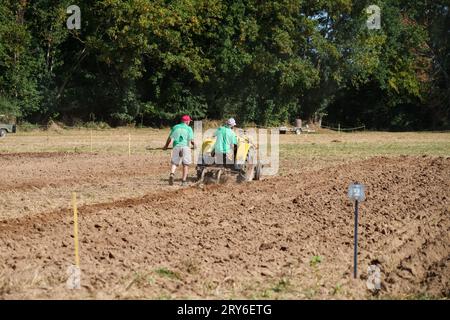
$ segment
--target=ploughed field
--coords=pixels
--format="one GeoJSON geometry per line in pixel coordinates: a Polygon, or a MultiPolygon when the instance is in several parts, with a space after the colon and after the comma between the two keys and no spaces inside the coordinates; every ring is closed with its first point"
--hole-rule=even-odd
{"type": "Polygon", "coordinates": [[[160,147],[165,141],[167,130],[121,130],[91,131],[83,130],[25,133],[9,136],[0,142],[0,299],[61,298],[137,298],[152,299],[175,298],[337,299],[374,298],[449,298],[450,292],[450,133],[346,133],[321,132],[317,134],[280,136],[280,174],[258,181],[237,184],[230,180],[226,184],[198,186],[192,181],[189,187],[167,186],[170,151],[146,150],[145,146],[160,147]],[[353,205],[347,198],[347,186],[356,180],[367,186],[366,200],[360,205],[359,244],[359,277],[353,280],[353,205]],[[73,215],[70,202],[72,191],[78,195],[81,290],[67,290],[68,267],[74,263],[73,215]],[[375,293],[366,287],[367,267],[376,264],[381,269],[381,290],[375,293]],[[127,155],[130,140],[131,156],[127,155]]]}

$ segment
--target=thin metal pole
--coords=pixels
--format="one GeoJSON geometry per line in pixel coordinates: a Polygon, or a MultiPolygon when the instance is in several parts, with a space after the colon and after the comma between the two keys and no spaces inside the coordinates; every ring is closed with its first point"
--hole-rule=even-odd
{"type": "Polygon", "coordinates": [[[358,244],[358,200],[355,200],[355,216],[354,235],[354,277],[356,280],[357,276],[357,264],[358,244]]]}

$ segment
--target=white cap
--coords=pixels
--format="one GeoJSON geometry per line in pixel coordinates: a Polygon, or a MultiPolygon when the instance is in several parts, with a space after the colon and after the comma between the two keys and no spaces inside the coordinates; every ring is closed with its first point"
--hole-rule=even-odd
{"type": "Polygon", "coordinates": [[[227,125],[232,126],[230,127],[236,126],[236,122],[234,118],[231,118],[227,120],[227,125]]]}

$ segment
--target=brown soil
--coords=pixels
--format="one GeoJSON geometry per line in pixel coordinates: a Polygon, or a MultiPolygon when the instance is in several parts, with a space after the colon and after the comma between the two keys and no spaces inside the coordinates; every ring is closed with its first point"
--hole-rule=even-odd
{"type": "Polygon", "coordinates": [[[10,299],[35,298],[253,298],[370,298],[374,296],[366,287],[367,266],[378,263],[382,272],[382,288],[377,297],[417,297],[424,294],[435,297],[450,297],[450,157],[381,157],[269,178],[257,182],[182,188],[166,186],[167,154],[131,157],[59,153],[54,155],[28,154],[0,156],[1,170],[3,207],[9,206],[11,211],[0,214],[0,298],[10,299]],[[70,192],[77,189],[85,198],[79,205],[80,261],[82,273],[82,290],[66,290],[67,269],[74,261],[72,213],[69,206],[70,192]],[[352,280],[353,230],[353,206],[346,197],[346,188],[354,180],[367,185],[367,199],[360,206],[359,279],[352,280]],[[34,207],[17,209],[21,203],[39,194],[47,200],[34,207]],[[106,197],[89,198],[84,190],[106,197]],[[310,263],[314,255],[323,258],[320,263],[310,263]]]}

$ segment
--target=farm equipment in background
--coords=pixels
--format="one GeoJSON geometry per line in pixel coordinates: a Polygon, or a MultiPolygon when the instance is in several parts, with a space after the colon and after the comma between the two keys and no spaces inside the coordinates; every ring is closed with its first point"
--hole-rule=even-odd
{"type": "Polygon", "coordinates": [[[288,134],[286,133],[292,132],[296,134],[301,134],[302,132],[302,128],[296,127],[290,127],[282,126],[280,127],[279,128],[279,133],[282,134],[288,134]]]}
{"type": "Polygon", "coordinates": [[[16,121],[11,117],[9,117],[5,115],[0,115],[0,139],[6,137],[7,134],[10,133],[16,133],[16,124],[12,124],[10,123],[14,122],[16,121]]]}
{"type": "Polygon", "coordinates": [[[302,120],[300,119],[296,119],[294,127],[283,126],[279,127],[279,133],[282,134],[286,134],[290,132],[292,132],[296,134],[307,133],[314,133],[315,131],[314,129],[310,129],[308,124],[307,124],[304,126],[302,126],[302,120]]]}
{"type": "Polygon", "coordinates": [[[210,137],[205,139],[202,144],[200,158],[196,167],[198,183],[202,183],[206,181],[213,181],[216,183],[220,183],[223,178],[230,175],[237,175],[237,181],[239,182],[257,180],[261,180],[262,170],[262,164],[257,156],[257,147],[245,133],[241,133],[237,135],[237,144],[234,151],[234,163],[230,164],[216,164],[215,161],[214,149],[216,138],[214,137],[210,137]]]}

